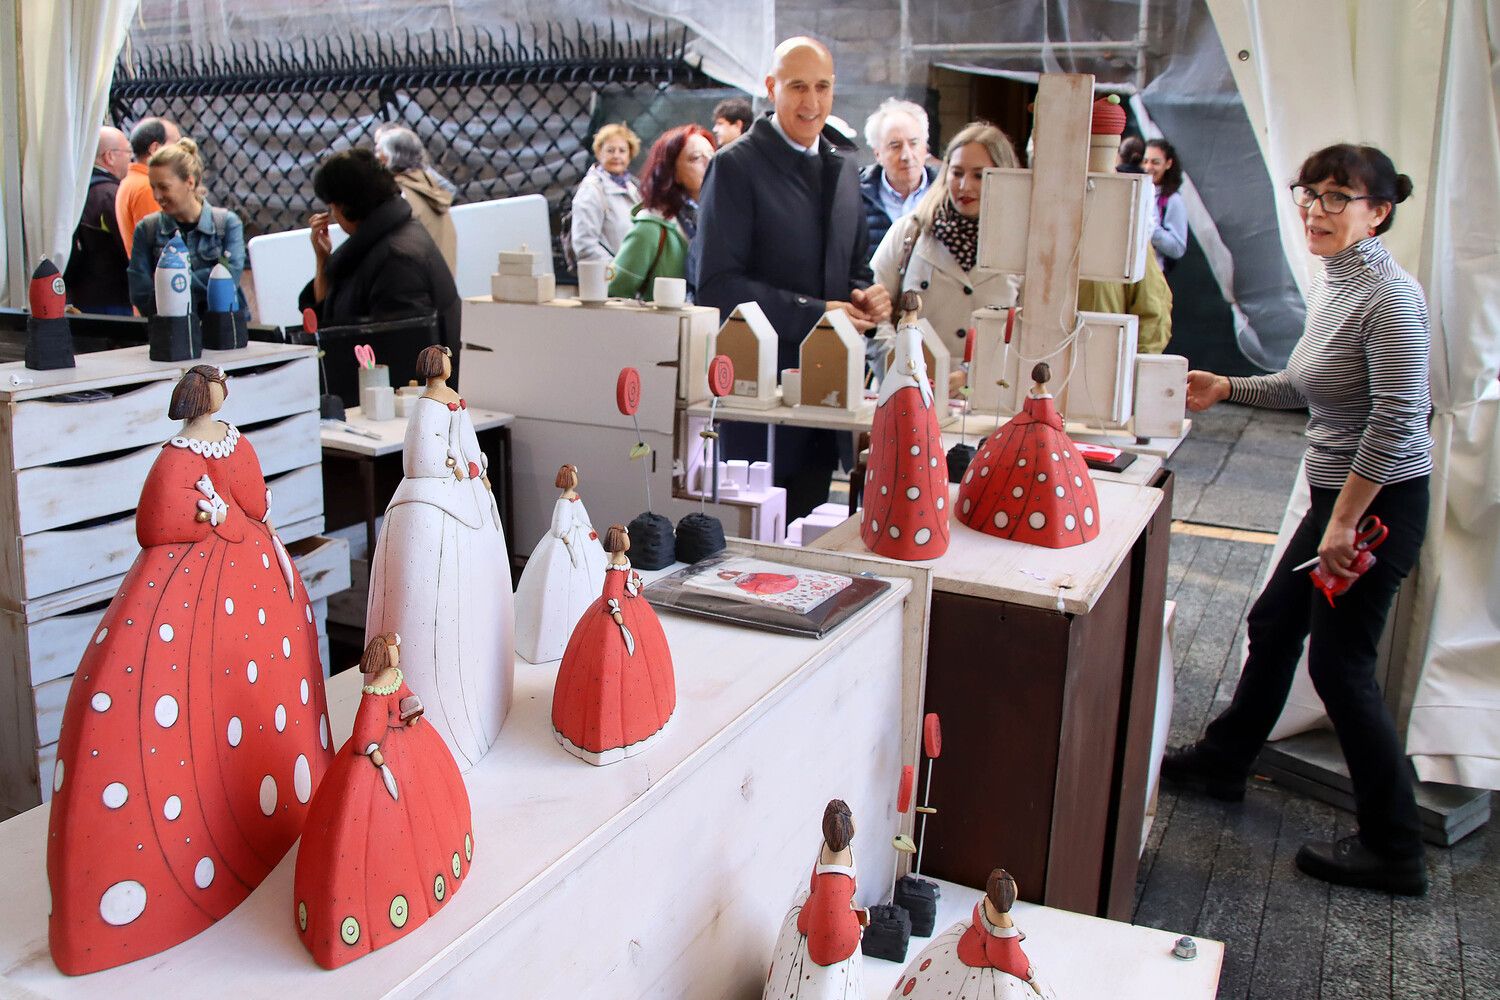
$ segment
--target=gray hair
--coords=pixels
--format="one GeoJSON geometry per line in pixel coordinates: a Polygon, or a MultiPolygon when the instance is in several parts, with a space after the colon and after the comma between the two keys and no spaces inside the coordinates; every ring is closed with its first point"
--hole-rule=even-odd
{"type": "Polygon", "coordinates": [[[386,123],[375,131],[375,145],[377,153],[386,161],[387,168],[395,175],[409,170],[426,168],[429,164],[428,154],[419,137],[410,129],[401,125],[386,123]]]}
{"type": "Polygon", "coordinates": [[[892,97],[885,100],[878,107],[866,120],[864,131],[867,143],[872,150],[878,149],[887,120],[892,114],[903,114],[912,118],[916,123],[925,143],[930,133],[930,126],[927,112],[923,107],[913,102],[892,97]]]}

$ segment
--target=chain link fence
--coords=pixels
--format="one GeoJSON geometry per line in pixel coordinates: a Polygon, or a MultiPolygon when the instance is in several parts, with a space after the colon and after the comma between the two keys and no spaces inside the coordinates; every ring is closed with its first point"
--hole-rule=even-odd
{"type": "Polygon", "coordinates": [[[562,271],[557,221],[593,160],[590,137],[606,121],[627,121],[643,139],[642,155],[656,135],[674,125],[693,120],[707,124],[715,101],[732,94],[686,60],[687,31],[652,27],[642,35],[616,28],[546,26],[528,29],[362,39],[324,38],[316,42],[203,51],[183,47],[145,52],[117,65],[109,99],[113,121],[125,130],[149,115],[169,118],[200,144],[208,199],[240,214],[248,236],[299,228],[317,207],[310,178],[323,155],[355,145],[373,145],[373,130],[387,120],[403,123],[422,137],[437,170],[455,184],[459,204],[537,192],[549,199],[558,271],[562,271]]]}

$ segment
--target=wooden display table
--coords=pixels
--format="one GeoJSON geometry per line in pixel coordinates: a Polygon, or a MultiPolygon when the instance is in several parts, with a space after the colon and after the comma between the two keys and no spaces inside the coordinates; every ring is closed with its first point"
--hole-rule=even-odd
{"type": "MultiPolygon", "coordinates": [[[[939,810],[927,825],[923,872],[978,888],[997,864],[1012,871],[1028,901],[1119,919],[1130,915],[1139,858],[1160,652],[1170,523],[1170,473],[1158,489],[1096,479],[1102,533],[1089,544],[1054,550],[991,537],[952,520],[950,549],[942,558],[918,564],[934,571],[925,711],[939,713],[944,737],[942,755],[933,772],[932,805],[939,810]]],[[[864,553],[857,515],[817,540],[817,547],[849,553],[864,553]]]]}
{"type": "MultiPolygon", "coordinates": [[[[1057,997],[1072,1000],[1215,1000],[1225,952],[1223,942],[1196,938],[1197,958],[1186,962],[1171,954],[1179,934],[1018,901],[1012,911],[1017,925],[1027,937],[1023,947],[1057,997]]],[[[972,908],[984,896],[981,891],[943,881],[934,932],[940,934],[957,922],[971,920],[972,908]]],[[[866,957],[864,970],[867,1000],[886,1000],[906,965],[866,957]]],[[[908,962],[924,948],[931,938],[912,937],[908,951],[908,962]]]]}
{"type": "MultiPolygon", "coordinates": [[[[46,806],[0,825],[0,995],[155,998],[229,991],[236,997],[476,996],[597,998],[759,997],[777,929],[793,892],[809,878],[825,801],[845,797],[857,817],[856,851],[865,906],[888,897],[895,854],[890,838],[911,821],[894,810],[901,765],[916,758],[927,576],[924,570],[825,553],[736,544],[744,553],[842,572],[875,571],[892,580],[892,588],[823,640],[783,636],[663,613],[675,663],[679,704],[661,742],[646,753],[607,767],[590,767],[557,747],[549,726],[556,664],[517,664],[515,704],[496,745],[466,777],[473,811],[475,854],[473,871],[443,911],[407,938],[330,973],[317,967],[295,936],[292,893],[295,851],[233,913],[197,937],[154,957],[75,980],[59,974],[47,949],[46,806]]],[[[331,724],[340,742],[350,733],[359,677],[352,670],[329,682],[331,724]]]]}

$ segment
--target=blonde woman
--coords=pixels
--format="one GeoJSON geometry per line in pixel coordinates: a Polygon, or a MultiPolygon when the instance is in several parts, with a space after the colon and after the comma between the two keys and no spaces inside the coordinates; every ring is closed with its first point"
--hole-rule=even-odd
{"type": "Polygon", "coordinates": [[[948,144],[937,179],[912,214],[892,225],[871,259],[876,282],[884,286],[895,302],[905,290],[915,290],[923,299],[922,317],[930,321],[955,358],[962,358],[972,312],[983,306],[1008,307],[1016,302],[1018,280],[1014,276],[975,272],[983,170],[992,167],[1014,167],[1018,165],[1011,139],[1000,129],[983,121],[966,125],[948,144]]]}
{"type": "MultiPolygon", "coordinates": [[[[206,311],[208,275],[213,266],[223,260],[237,289],[245,261],[245,243],[242,222],[231,210],[211,206],[206,200],[203,184],[203,165],[195,141],[185,137],[157,149],[148,162],[151,191],[161,210],[143,218],[135,227],[128,273],[131,303],[146,317],[156,314],[154,271],[162,251],[173,238],[180,235],[186,246],[192,277],[193,310],[200,314],[206,311]]],[[[248,323],[248,315],[243,294],[239,293],[238,308],[248,323]]]]}
{"type": "Polygon", "coordinates": [[[641,201],[639,189],[628,168],[640,150],[641,140],[629,127],[621,122],[604,125],[594,136],[593,149],[597,162],[592,166],[575,192],[571,209],[570,235],[573,251],[578,261],[600,260],[612,262],[632,224],[631,210],[641,201]]]}

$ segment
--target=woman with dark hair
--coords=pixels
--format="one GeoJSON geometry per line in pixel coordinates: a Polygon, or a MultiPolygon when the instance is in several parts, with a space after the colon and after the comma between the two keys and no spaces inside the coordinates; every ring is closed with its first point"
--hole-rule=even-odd
{"type": "Polygon", "coordinates": [[[1419,896],[1426,890],[1421,827],[1409,768],[1375,676],[1378,645],[1394,595],[1418,558],[1427,522],[1431,461],[1428,315],[1422,289],[1396,262],[1380,239],[1413,186],[1375,147],[1340,144],[1315,152],[1302,166],[1291,192],[1304,222],[1308,249],[1324,262],[1308,289],[1306,327],[1283,372],[1234,378],[1197,370],[1189,373],[1187,407],[1198,412],[1224,401],[1281,409],[1308,408],[1306,471],[1312,503],[1248,616],[1249,652],[1231,705],[1208,726],[1202,742],[1167,753],[1162,777],[1227,801],[1242,800],[1250,768],[1284,706],[1306,639],[1309,673],[1342,746],[1355,796],[1358,834],[1330,843],[1309,843],[1298,852],[1297,865],[1305,872],[1326,881],[1419,896]],[[1372,567],[1359,574],[1357,540],[1372,515],[1389,531],[1372,567]],[[1317,562],[1314,579],[1296,567],[1310,559],[1317,562]]]}
{"type": "Polygon", "coordinates": [[[712,134],[694,123],[669,130],[653,144],[645,164],[641,186],[641,203],[632,211],[633,223],[614,260],[615,274],[608,289],[610,296],[653,300],[655,277],[684,277],[688,245],[696,234],[697,201],[707,169],[715,151],[712,134]]]}
{"type": "Polygon", "coordinates": [[[440,341],[457,357],[460,345],[461,302],[450,269],[432,238],[413,215],[394,178],[369,149],[350,149],[328,156],[312,178],[315,194],[329,209],[311,216],[310,235],[316,258],[316,274],[300,295],[299,308],[313,308],[322,327],[438,315],[440,341]],[[332,245],[329,227],[335,221],[349,236],[335,251],[332,245]]]}
{"type": "Polygon", "coordinates": [[[1128,135],[1121,139],[1117,152],[1116,172],[1140,174],[1145,172],[1142,164],[1145,153],[1145,144],[1141,137],[1134,135],[1128,135]]]}
{"type": "Polygon", "coordinates": [[[1174,147],[1162,138],[1148,140],[1140,165],[1156,184],[1157,225],[1150,240],[1164,272],[1169,273],[1175,261],[1185,254],[1187,244],[1188,228],[1185,204],[1180,194],[1183,175],[1174,147]]]}

